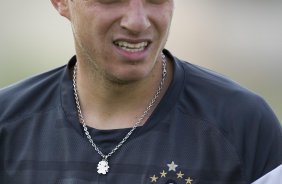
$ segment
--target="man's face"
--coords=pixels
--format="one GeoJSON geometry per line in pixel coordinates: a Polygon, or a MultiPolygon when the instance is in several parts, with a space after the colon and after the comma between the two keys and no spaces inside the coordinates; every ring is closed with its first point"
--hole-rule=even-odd
{"type": "Polygon", "coordinates": [[[68,5],[69,13],[68,17],[72,24],[75,39],[78,61],[83,63],[90,68],[101,74],[110,80],[124,82],[128,82],[138,80],[146,77],[153,71],[156,61],[160,59],[160,53],[166,42],[172,17],[174,5],[173,0],[73,0],[69,0],[68,5]]]}

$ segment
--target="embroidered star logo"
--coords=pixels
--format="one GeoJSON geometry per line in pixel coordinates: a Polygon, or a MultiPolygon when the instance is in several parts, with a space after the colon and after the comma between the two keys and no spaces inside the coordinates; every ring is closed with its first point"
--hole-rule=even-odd
{"type": "Polygon", "coordinates": [[[183,178],[184,175],[181,171],[177,173],[177,178],[183,178]]]}
{"type": "Polygon", "coordinates": [[[156,172],[160,174],[153,173],[148,176],[148,182],[152,183],[153,184],[162,183],[166,181],[166,184],[175,184],[179,183],[184,184],[192,184],[194,183],[192,178],[187,175],[187,173],[181,171],[184,167],[180,166],[177,170],[179,171],[175,171],[178,166],[173,160],[171,163],[167,164],[166,163],[167,167],[164,166],[166,165],[162,166],[166,168],[168,167],[168,169],[163,169],[156,172]],[[171,171],[173,172],[170,172],[171,171]]]}
{"type": "Polygon", "coordinates": [[[193,181],[189,176],[186,180],[185,178],[186,184],[192,184],[192,180],[193,181]]]}
{"type": "Polygon", "coordinates": [[[164,177],[166,177],[167,174],[164,170],[160,173],[162,179],[163,176],[164,177]]]}
{"type": "Polygon", "coordinates": [[[168,168],[169,166],[169,171],[175,171],[176,173],[176,167],[177,167],[179,166],[175,164],[173,160],[171,163],[172,164],[167,164],[168,168]]]}
{"type": "Polygon", "coordinates": [[[153,182],[157,182],[158,178],[158,177],[155,176],[157,175],[153,175],[151,178],[150,176],[152,184],[153,182]]]}

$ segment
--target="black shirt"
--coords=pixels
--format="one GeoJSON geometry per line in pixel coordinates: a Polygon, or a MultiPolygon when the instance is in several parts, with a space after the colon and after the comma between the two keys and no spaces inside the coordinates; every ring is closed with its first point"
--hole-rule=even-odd
{"type": "MultiPolygon", "coordinates": [[[[33,77],[3,89],[0,92],[0,184],[112,184],[147,184],[151,183],[162,184],[208,184],[212,183],[221,184],[241,184],[250,183],[270,172],[282,164],[282,134],[281,127],[276,117],[263,99],[232,81],[216,73],[195,65],[180,60],[172,56],[169,52],[165,51],[166,55],[173,60],[174,69],[173,80],[165,95],[151,116],[143,126],[138,128],[121,148],[109,158],[110,169],[108,174],[104,175],[97,174],[97,163],[102,159],[89,143],[79,122],[72,89],[72,70],[77,58],[73,57],[67,65],[33,77]]],[[[100,130],[89,128],[95,143],[107,154],[118,144],[130,129],[100,130]]]]}

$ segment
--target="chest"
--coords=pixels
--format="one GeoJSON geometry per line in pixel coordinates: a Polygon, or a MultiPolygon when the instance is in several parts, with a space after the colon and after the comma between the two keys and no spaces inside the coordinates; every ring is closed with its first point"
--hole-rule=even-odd
{"type": "MultiPolygon", "coordinates": [[[[23,183],[93,184],[109,184],[134,183],[147,184],[151,183],[168,184],[178,184],[215,183],[244,183],[242,167],[239,159],[231,144],[218,131],[211,127],[207,126],[202,122],[177,122],[165,121],[162,125],[148,128],[142,127],[136,130],[130,139],[108,159],[109,165],[109,172],[105,175],[97,173],[98,164],[102,157],[94,149],[83,134],[80,134],[70,127],[61,127],[54,129],[47,126],[44,128],[36,129],[29,127],[29,132],[24,131],[25,129],[18,130],[16,135],[10,134],[6,136],[6,143],[1,146],[1,167],[0,183],[23,183]]],[[[92,136],[100,150],[106,154],[112,150],[122,139],[127,132],[126,130],[111,132],[101,132],[97,131],[91,132],[92,136]]]]}

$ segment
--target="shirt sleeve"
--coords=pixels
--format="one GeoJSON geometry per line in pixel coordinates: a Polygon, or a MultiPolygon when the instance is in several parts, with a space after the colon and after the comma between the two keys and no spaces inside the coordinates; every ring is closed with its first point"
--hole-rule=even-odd
{"type": "MultiPolygon", "coordinates": [[[[244,164],[246,169],[247,175],[250,179],[251,182],[257,180],[265,175],[268,181],[274,180],[273,181],[277,180],[277,177],[280,177],[280,182],[282,181],[281,176],[281,167],[279,167],[282,163],[282,130],[281,125],[273,112],[266,102],[263,99],[259,98],[258,101],[259,106],[250,117],[251,124],[245,132],[246,139],[243,155],[245,163],[244,164]]],[[[272,183],[280,183],[278,182],[269,182],[272,183]]]]}

